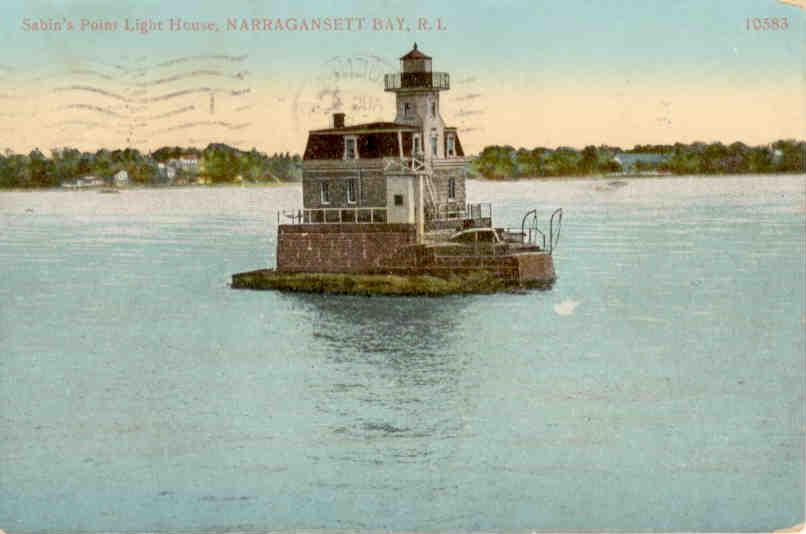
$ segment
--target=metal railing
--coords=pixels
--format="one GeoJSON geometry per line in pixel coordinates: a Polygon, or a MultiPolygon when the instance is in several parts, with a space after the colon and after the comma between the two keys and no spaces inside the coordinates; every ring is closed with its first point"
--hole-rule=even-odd
{"type": "Polygon", "coordinates": [[[442,89],[446,90],[450,88],[450,81],[449,74],[445,72],[401,72],[385,75],[384,80],[385,90],[408,89],[406,88],[442,89]]]}
{"type": "Polygon", "coordinates": [[[520,236],[524,244],[537,244],[544,250],[551,254],[558,244],[562,225],[563,213],[562,207],[553,211],[549,219],[548,228],[548,236],[539,228],[537,210],[533,209],[529,211],[523,216],[521,227],[519,232],[513,232],[508,229],[506,230],[509,235],[514,237],[516,235],[520,236]]]}
{"type": "Polygon", "coordinates": [[[277,212],[277,224],[334,224],[349,223],[378,224],[387,222],[387,208],[369,207],[354,207],[352,208],[318,208],[291,210],[281,210],[277,212]]]}
{"type": "Polygon", "coordinates": [[[487,218],[492,218],[492,208],[491,203],[468,203],[463,205],[455,202],[450,202],[446,203],[440,203],[429,207],[429,217],[434,220],[465,219],[477,220],[487,218]]]}
{"type": "MultiPolygon", "coordinates": [[[[335,207],[331,208],[309,208],[293,210],[277,210],[277,224],[328,224],[351,223],[384,223],[388,221],[386,207],[335,207]]],[[[455,203],[443,203],[428,207],[426,215],[428,220],[449,220],[464,219],[479,220],[492,217],[492,208],[490,203],[469,203],[464,205],[455,203]]]]}
{"type": "Polygon", "coordinates": [[[563,210],[559,207],[551,215],[549,223],[549,253],[553,253],[553,251],[556,247],[559,241],[562,224],[563,214],[563,210]]]}

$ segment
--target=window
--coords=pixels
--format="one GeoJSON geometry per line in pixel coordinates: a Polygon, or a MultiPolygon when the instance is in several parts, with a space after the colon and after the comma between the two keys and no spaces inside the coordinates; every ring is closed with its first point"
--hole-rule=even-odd
{"type": "Polygon", "coordinates": [[[404,204],[404,198],[402,194],[395,194],[394,197],[394,205],[397,206],[403,206],[404,204]]]}
{"type": "Polygon", "coordinates": [[[356,136],[345,136],[345,144],[344,159],[358,159],[357,140],[356,136]]]}
{"type": "Polygon", "coordinates": [[[330,204],[329,182],[321,182],[320,187],[320,199],[322,204],[330,204]]]}
{"type": "Polygon", "coordinates": [[[463,233],[452,238],[451,241],[461,243],[474,243],[476,240],[476,232],[469,232],[463,233]]]}
{"type": "Polygon", "coordinates": [[[452,177],[448,179],[448,196],[449,200],[455,200],[456,196],[456,182],[455,178],[452,177]]]}
{"type": "Polygon", "coordinates": [[[438,138],[436,134],[432,134],[431,139],[431,153],[434,157],[438,155],[438,138]]]}
{"type": "Polygon", "coordinates": [[[447,157],[456,157],[455,142],[455,138],[453,134],[448,134],[446,139],[447,149],[447,157]]]}
{"type": "Polygon", "coordinates": [[[435,101],[431,101],[430,104],[430,114],[431,118],[435,118],[436,116],[436,103],[435,101]]]}
{"type": "Polygon", "coordinates": [[[412,117],[413,115],[413,108],[412,104],[407,102],[403,104],[403,111],[404,117],[412,117]]]}
{"type": "Polygon", "coordinates": [[[347,182],[347,203],[356,203],[356,180],[350,178],[347,182]]]}
{"type": "Polygon", "coordinates": [[[417,133],[416,133],[414,134],[413,135],[413,153],[418,154],[422,153],[422,150],[421,135],[417,133]]]}
{"type": "Polygon", "coordinates": [[[495,236],[492,230],[485,230],[477,232],[477,241],[481,243],[492,243],[496,241],[495,236]]]}

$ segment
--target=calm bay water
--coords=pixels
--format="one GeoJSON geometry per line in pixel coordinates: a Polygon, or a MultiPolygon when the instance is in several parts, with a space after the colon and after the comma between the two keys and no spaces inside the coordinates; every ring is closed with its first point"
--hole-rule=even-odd
{"type": "Polygon", "coordinates": [[[804,176],[631,180],[623,187],[605,187],[595,181],[469,183],[472,199],[493,201],[496,224],[516,226],[527,208],[565,208],[565,226],[555,258],[559,279],[552,291],[430,299],[333,297],[229,290],[229,274],[274,264],[275,208],[299,205],[299,187],[133,190],[113,196],[87,192],[0,192],[0,527],[8,532],[303,528],[427,530],[607,529],[612,530],[770,530],[804,521],[804,176]]]}

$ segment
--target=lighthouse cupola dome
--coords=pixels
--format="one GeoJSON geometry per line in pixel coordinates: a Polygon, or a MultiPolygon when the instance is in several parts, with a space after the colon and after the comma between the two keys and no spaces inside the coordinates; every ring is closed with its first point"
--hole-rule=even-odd
{"type": "Polygon", "coordinates": [[[431,57],[423,53],[419,50],[416,42],[415,42],[411,51],[400,58],[401,64],[401,71],[405,73],[410,72],[431,72],[431,57]]]}

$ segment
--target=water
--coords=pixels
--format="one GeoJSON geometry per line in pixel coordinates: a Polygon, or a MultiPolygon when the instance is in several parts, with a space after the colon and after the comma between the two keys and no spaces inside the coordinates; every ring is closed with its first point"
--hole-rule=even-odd
{"type": "Polygon", "coordinates": [[[804,521],[804,176],[633,180],[623,187],[604,188],[592,181],[469,184],[473,200],[492,199],[497,224],[516,225],[525,209],[565,207],[565,226],[555,258],[559,279],[552,291],[427,299],[334,297],[229,290],[229,274],[274,263],[275,208],[298,205],[299,187],[135,190],[107,196],[90,192],[0,192],[0,347],[0,527],[9,532],[204,529],[301,529],[488,530],[565,529],[652,530],[770,530],[804,521]]]}

